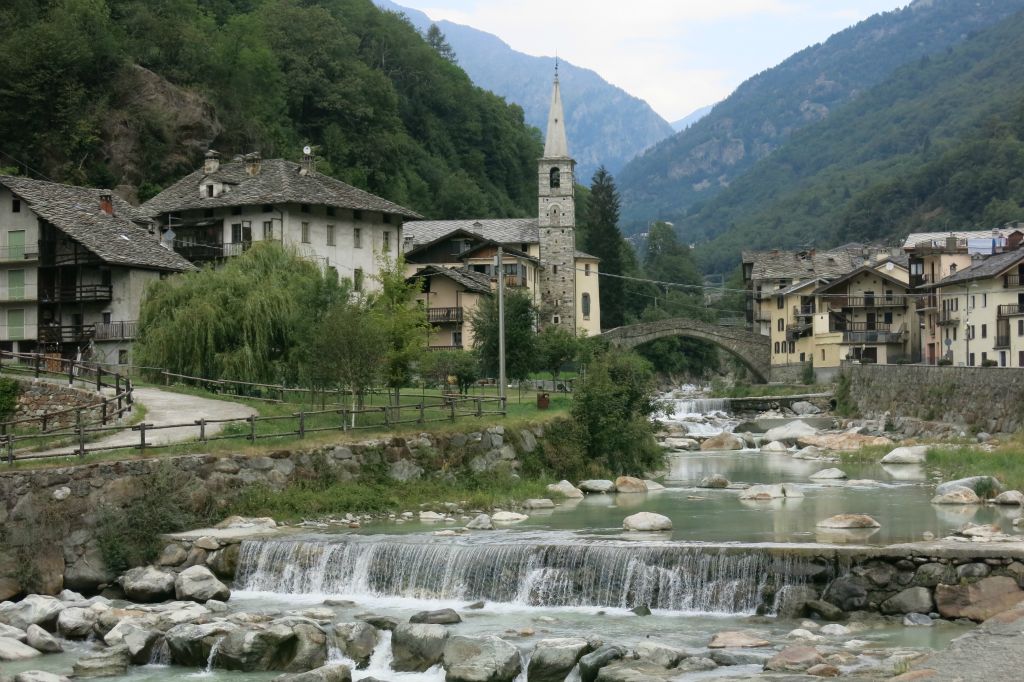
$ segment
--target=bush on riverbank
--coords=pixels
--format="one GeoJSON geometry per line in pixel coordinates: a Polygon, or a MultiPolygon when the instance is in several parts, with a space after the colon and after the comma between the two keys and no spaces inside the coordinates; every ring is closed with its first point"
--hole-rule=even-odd
{"type": "Polygon", "coordinates": [[[945,480],[950,480],[972,476],[994,476],[1008,489],[1024,490],[1024,437],[1018,436],[1009,442],[1001,445],[990,452],[973,447],[959,446],[946,446],[930,448],[927,454],[927,464],[941,471],[945,480]]]}

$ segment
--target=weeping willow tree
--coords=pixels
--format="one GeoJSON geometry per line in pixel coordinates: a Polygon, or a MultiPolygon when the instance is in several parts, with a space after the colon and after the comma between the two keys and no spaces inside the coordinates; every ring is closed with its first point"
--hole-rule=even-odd
{"type": "Polygon", "coordinates": [[[298,377],[297,349],[302,339],[316,328],[323,313],[344,296],[343,289],[331,271],[324,273],[315,265],[273,242],[259,242],[243,255],[232,259],[222,268],[204,270],[155,282],[147,289],[140,313],[139,333],[135,352],[138,363],[144,366],[164,368],[175,373],[211,379],[230,379],[260,383],[295,382],[298,377]]]}

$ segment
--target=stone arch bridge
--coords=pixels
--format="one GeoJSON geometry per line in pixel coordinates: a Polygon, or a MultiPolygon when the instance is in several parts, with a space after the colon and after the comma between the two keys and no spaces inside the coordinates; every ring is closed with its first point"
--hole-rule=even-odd
{"type": "Polygon", "coordinates": [[[766,382],[770,379],[770,347],[768,337],[747,330],[743,325],[726,325],[685,318],[674,318],[654,322],[634,324],[612,329],[601,334],[602,338],[615,345],[627,348],[632,348],[660,338],[676,336],[701,340],[711,342],[737,357],[759,381],[766,382]]]}

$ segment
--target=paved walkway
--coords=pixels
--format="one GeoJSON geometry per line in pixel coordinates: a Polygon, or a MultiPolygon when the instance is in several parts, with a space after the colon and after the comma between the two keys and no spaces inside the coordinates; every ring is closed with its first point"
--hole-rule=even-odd
{"type": "MultiPolygon", "coordinates": [[[[253,409],[241,404],[151,388],[135,387],[134,392],[135,403],[146,407],[145,424],[157,426],[176,424],[188,424],[201,419],[224,419],[245,418],[257,412],[253,409]]],[[[198,439],[199,426],[147,430],[146,443],[156,445],[183,442],[198,439]]],[[[126,429],[87,444],[87,448],[104,448],[137,445],[140,441],[140,432],[126,429]]],[[[66,446],[34,454],[54,454],[73,453],[74,447],[66,446]]],[[[223,429],[223,424],[211,424],[206,427],[207,436],[215,435],[223,429]]]]}

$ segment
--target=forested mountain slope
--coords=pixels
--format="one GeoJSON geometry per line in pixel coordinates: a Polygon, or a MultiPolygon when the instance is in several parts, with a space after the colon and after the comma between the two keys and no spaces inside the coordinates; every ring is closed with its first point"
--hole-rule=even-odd
{"type": "Polygon", "coordinates": [[[1023,9],[1024,0],[917,0],[904,9],[876,15],[832,36],[825,42],[798,52],[777,66],[752,77],[696,124],[653,147],[626,166],[618,177],[623,199],[623,218],[627,232],[640,230],[656,217],[678,223],[723,191],[761,160],[779,148],[794,132],[828,118],[840,108],[890,76],[896,69],[930,55],[936,55],[1023,9]]]}
{"type": "Polygon", "coordinates": [[[156,3],[144,0],[9,0],[0,4],[0,26],[19,27],[0,34],[0,164],[67,182],[138,188],[143,199],[198,165],[207,144],[227,155],[258,150],[266,157],[297,158],[304,143],[316,146],[320,159],[318,169],[431,216],[450,218],[477,215],[528,215],[536,211],[535,162],[541,151],[539,132],[524,123],[522,109],[474,85],[465,73],[430,47],[409,23],[365,0],[174,0],[156,3]]]}

